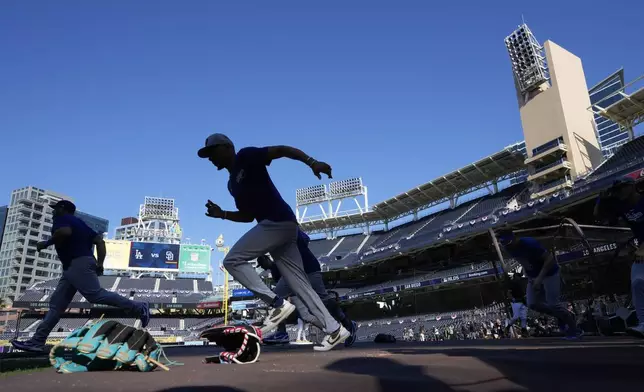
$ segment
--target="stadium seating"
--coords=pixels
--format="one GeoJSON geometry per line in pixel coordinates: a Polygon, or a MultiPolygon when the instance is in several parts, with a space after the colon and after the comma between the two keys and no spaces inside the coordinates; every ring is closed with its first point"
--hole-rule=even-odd
{"type": "MultiPolygon", "coordinates": [[[[138,279],[110,276],[103,276],[99,278],[102,287],[128,297],[133,297],[137,300],[144,300],[153,303],[168,303],[177,302],[181,303],[183,299],[190,303],[197,302],[214,292],[212,282],[192,279],[180,279],[172,280],[152,278],[142,278],[138,279]],[[196,287],[199,292],[194,292],[196,287]]],[[[18,300],[21,302],[48,301],[59,280],[57,279],[39,282],[28,288],[18,300]]],[[[86,302],[81,294],[77,293],[74,297],[72,302],[86,302]]]]}
{"type": "Polygon", "coordinates": [[[515,184],[493,195],[488,195],[463,202],[454,208],[431,213],[417,220],[403,223],[386,231],[376,231],[370,234],[363,246],[358,249],[365,235],[356,235],[311,241],[310,247],[325,266],[325,270],[342,269],[385,259],[404,252],[429,246],[436,241],[465,236],[484,231],[491,227],[526,219],[535,214],[537,210],[546,211],[584,196],[589,192],[595,192],[608,186],[614,178],[640,168],[644,163],[644,138],[640,137],[623,146],[609,159],[586,178],[576,182],[572,190],[565,190],[534,200],[530,198],[531,193],[527,183],[515,184]]]}
{"type": "Polygon", "coordinates": [[[347,294],[356,294],[373,291],[386,288],[388,287],[412,284],[432,279],[443,278],[469,272],[476,272],[493,268],[492,262],[487,261],[479,263],[457,267],[440,271],[435,271],[428,273],[421,273],[410,277],[388,281],[383,283],[365,286],[351,291],[347,294]]]}
{"type": "Polygon", "coordinates": [[[644,161],[644,137],[639,137],[624,145],[608,160],[591,174],[589,180],[595,180],[608,174],[609,175],[624,168],[644,161]]]}
{"type": "Polygon", "coordinates": [[[319,258],[328,255],[330,251],[334,248],[336,244],[340,239],[333,239],[329,240],[325,240],[311,241],[309,247],[311,251],[315,256],[319,258]]]}
{"type": "Polygon", "coordinates": [[[161,279],[160,282],[159,291],[194,291],[194,280],[190,279],[185,279],[169,280],[161,279]]]}
{"type": "Polygon", "coordinates": [[[90,320],[87,318],[64,318],[59,321],[53,329],[52,331],[56,332],[60,331],[61,332],[71,332],[76,329],[81,327],[86,324],[90,320]]]}

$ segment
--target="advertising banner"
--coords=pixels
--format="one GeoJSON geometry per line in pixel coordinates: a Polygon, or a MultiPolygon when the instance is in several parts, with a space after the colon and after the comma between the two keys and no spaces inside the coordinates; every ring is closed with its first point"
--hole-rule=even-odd
{"type": "Polygon", "coordinates": [[[259,307],[260,306],[257,302],[253,301],[236,301],[231,303],[231,309],[235,311],[239,310],[254,309],[259,307]]]}
{"type": "MultiPolygon", "coordinates": [[[[127,269],[129,264],[131,243],[130,241],[114,240],[105,240],[107,253],[104,265],[104,269],[127,269]]],[[[94,252],[96,258],[97,256],[96,250],[94,252]]]]}
{"type": "Polygon", "coordinates": [[[179,271],[189,273],[208,273],[210,268],[210,262],[212,250],[210,246],[206,245],[180,245],[179,264],[179,271]]]}
{"type": "Polygon", "coordinates": [[[244,289],[234,289],[232,292],[232,297],[249,297],[254,295],[250,290],[244,289]]]}
{"type": "Polygon", "coordinates": [[[134,268],[159,269],[178,269],[178,264],[180,249],[180,244],[154,243],[132,242],[131,246],[129,262],[129,267],[134,268]]]}
{"type": "MultiPolygon", "coordinates": [[[[222,301],[203,301],[205,302],[175,303],[150,303],[150,308],[153,309],[220,309],[222,305],[222,301]]],[[[40,309],[48,309],[50,304],[47,302],[32,302],[16,301],[13,306],[17,308],[40,309]]],[[[72,302],[69,306],[70,309],[106,309],[113,308],[112,306],[99,304],[92,304],[88,302],[72,302]]]]}
{"type": "Polygon", "coordinates": [[[219,309],[223,306],[221,301],[203,301],[196,304],[196,308],[199,309],[219,309]]]}

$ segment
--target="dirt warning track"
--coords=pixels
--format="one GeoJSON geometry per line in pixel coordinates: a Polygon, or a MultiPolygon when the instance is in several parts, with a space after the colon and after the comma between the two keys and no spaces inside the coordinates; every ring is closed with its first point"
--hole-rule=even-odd
{"type": "Polygon", "coordinates": [[[216,348],[200,347],[184,347],[168,348],[166,352],[170,359],[184,363],[168,372],[158,371],[151,373],[119,372],[99,372],[65,375],[57,374],[52,370],[17,373],[3,377],[0,381],[3,390],[51,392],[62,391],[154,391],[173,392],[186,391],[203,392],[232,391],[243,392],[266,391],[338,392],[405,391],[555,391],[560,389],[579,391],[639,390],[644,379],[644,341],[621,338],[588,338],[581,342],[566,342],[556,339],[539,339],[411,344],[398,343],[391,345],[357,344],[351,349],[340,349],[325,353],[314,353],[311,347],[267,347],[256,364],[244,365],[227,365],[203,364],[202,359],[217,352],[216,348]]]}

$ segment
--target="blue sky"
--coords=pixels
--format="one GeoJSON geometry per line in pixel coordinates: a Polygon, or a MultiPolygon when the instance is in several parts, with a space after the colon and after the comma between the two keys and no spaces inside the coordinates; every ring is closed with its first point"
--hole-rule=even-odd
{"type": "MultiPolygon", "coordinates": [[[[185,235],[195,241],[204,238],[212,243],[221,232],[232,242],[252,226],[205,218],[204,205],[209,198],[228,210],[235,207],[226,189],[226,175],[196,157],[196,151],[211,132],[224,132],[239,146],[289,144],[333,165],[336,180],[362,176],[373,204],[523,139],[510,67],[503,40],[521,21],[522,14],[540,42],[551,39],[582,58],[589,87],[623,65],[628,80],[644,73],[644,51],[635,49],[644,31],[641,22],[644,3],[636,1],[591,2],[565,1],[514,2],[344,1],[309,2],[295,1],[3,1],[0,12],[0,168],[0,204],[7,204],[10,190],[31,184],[73,196],[81,210],[110,219],[111,234],[121,217],[135,215],[145,195],[176,198],[185,235]]],[[[269,170],[286,200],[294,205],[295,189],[319,183],[306,167],[296,162],[275,162],[269,170]]]]}

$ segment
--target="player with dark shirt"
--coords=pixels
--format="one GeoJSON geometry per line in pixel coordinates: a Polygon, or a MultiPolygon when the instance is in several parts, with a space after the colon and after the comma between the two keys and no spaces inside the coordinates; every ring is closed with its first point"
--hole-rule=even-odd
{"type": "Polygon", "coordinates": [[[223,261],[224,266],[233,278],[270,306],[272,310],[264,321],[262,332],[266,333],[274,329],[295,310],[295,306],[285,299],[277,295],[266,286],[249,262],[267,253],[271,254],[277,265],[281,274],[296,295],[323,325],[326,335],[320,345],[313,347],[317,351],[327,351],[346,340],[351,333],[336,321],[329,313],[322,301],[313,289],[303,269],[302,260],[297,245],[298,222],[292,209],[283,199],[270,178],[267,168],[274,159],[286,158],[301,161],[311,168],[314,174],[321,179],[322,172],[331,178],[331,167],[326,163],[317,161],[296,148],[285,146],[275,146],[259,148],[253,147],[242,148],[237,152],[231,140],[223,134],[215,133],[206,138],[205,146],[198,150],[198,157],[207,159],[219,170],[225,169],[229,172],[228,189],[235,202],[238,211],[226,211],[208,199],[206,216],[237,222],[246,223],[257,221],[256,225],[239,239],[228,252],[223,261]]]}
{"type": "MultiPolygon", "coordinates": [[[[341,309],[335,297],[330,295],[327,291],[324,283],[320,264],[314,254],[310,251],[309,246],[310,239],[308,235],[300,230],[298,234],[297,246],[302,257],[304,270],[313,288],[325,304],[330,314],[348,330],[351,334],[345,342],[345,347],[350,347],[356,341],[357,324],[349,319],[341,309]]],[[[259,266],[265,270],[270,270],[273,280],[277,283],[274,290],[276,294],[284,298],[291,297],[291,300],[296,307],[300,318],[306,322],[312,324],[321,329],[321,323],[306,307],[302,301],[293,294],[286,281],[282,279],[278,267],[266,254],[257,259],[259,266]]],[[[276,333],[265,338],[264,341],[268,343],[288,343],[290,339],[286,330],[286,322],[281,322],[276,333]]]]}
{"type": "Polygon", "coordinates": [[[528,336],[527,325],[527,321],[528,309],[526,305],[525,292],[523,288],[522,280],[517,273],[510,281],[509,279],[507,294],[511,301],[512,317],[509,321],[508,325],[508,329],[512,327],[517,320],[521,320],[521,335],[525,337],[528,336]]]}
{"type": "Polygon", "coordinates": [[[639,324],[632,328],[627,329],[628,334],[644,338],[644,198],[638,190],[636,181],[630,177],[626,178],[616,181],[608,191],[602,193],[597,200],[594,213],[597,218],[620,219],[624,220],[631,229],[637,241],[638,248],[635,252],[631,272],[632,298],[639,324]]]}
{"type": "Polygon", "coordinates": [[[560,323],[567,325],[566,339],[572,340],[578,339],[582,333],[578,330],[574,316],[566,309],[565,305],[560,302],[561,284],[558,264],[552,254],[541,245],[536,239],[529,237],[517,237],[511,230],[503,230],[498,233],[499,242],[509,254],[521,264],[528,281],[526,291],[526,298],[528,307],[538,312],[552,316],[558,319],[560,323]]]}
{"type": "Polygon", "coordinates": [[[40,251],[54,245],[63,268],[62,275],[55,290],[50,299],[49,310],[43,320],[38,326],[34,335],[30,340],[24,341],[12,340],[12,344],[16,349],[33,352],[42,352],[45,348],[46,339],[68,307],[76,293],[80,292],[90,303],[95,304],[107,305],[123,309],[140,316],[142,329],[146,327],[150,319],[149,307],[147,303],[136,302],[101,287],[98,276],[103,274],[103,265],[106,255],[106,247],[102,235],[95,232],[80,219],[74,215],[76,208],[72,202],[63,199],[52,206],[53,214],[52,237],[47,241],[42,241],[37,244],[37,250],[40,251]],[[97,259],[93,253],[93,246],[97,247],[97,259]]]}

